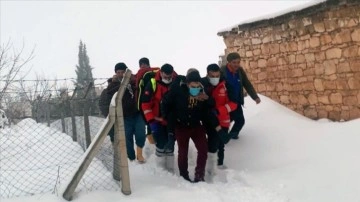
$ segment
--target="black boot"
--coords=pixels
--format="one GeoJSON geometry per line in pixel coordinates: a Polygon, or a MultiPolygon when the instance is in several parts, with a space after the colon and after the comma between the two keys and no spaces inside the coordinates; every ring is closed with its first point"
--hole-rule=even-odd
{"type": "Polygon", "coordinates": [[[186,180],[190,182],[194,182],[190,179],[189,175],[182,175],[182,177],[186,180]]]}

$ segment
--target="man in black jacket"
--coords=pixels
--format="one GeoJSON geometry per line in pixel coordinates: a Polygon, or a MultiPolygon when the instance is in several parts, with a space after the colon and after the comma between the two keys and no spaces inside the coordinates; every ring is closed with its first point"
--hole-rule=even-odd
{"type": "Polygon", "coordinates": [[[230,113],[231,121],[235,121],[230,133],[233,139],[237,139],[240,131],[245,123],[245,119],[243,113],[242,106],[244,103],[244,97],[243,88],[245,88],[247,92],[254,101],[255,101],[258,105],[261,101],[256,92],[253,86],[249,80],[244,70],[240,65],[240,55],[235,52],[228,54],[227,59],[227,65],[221,68],[222,75],[225,79],[227,84],[231,85],[234,94],[233,95],[237,102],[238,106],[236,110],[230,113]]]}
{"type": "MultiPolygon", "coordinates": [[[[196,166],[194,182],[204,181],[205,169],[207,154],[207,142],[205,128],[201,123],[211,117],[209,108],[213,108],[209,102],[209,98],[203,91],[201,83],[200,84],[201,78],[198,71],[193,71],[188,73],[184,82],[180,81],[180,86],[172,86],[162,100],[161,105],[162,110],[171,112],[169,117],[167,115],[168,126],[174,126],[174,129],[168,128],[169,139],[172,140],[176,139],[178,146],[178,165],[181,176],[186,180],[191,181],[189,176],[188,167],[188,157],[189,141],[191,138],[194,143],[198,153],[196,166]]],[[[165,147],[172,144],[167,144],[165,147]]]]}
{"type": "MultiPolygon", "coordinates": [[[[137,159],[139,163],[144,163],[145,160],[142,154],[142,149],[145,143],[145,123],[140,112],[137,108],[136,104],[135,91],[135,78],[133,75],[129,83],[126,87],[122,100],[123,113],[125,129],[126,143],[128,157],[131,161],[137,159]],[[134,134],[135,136],[135,142],[137,146],[136,151],[136,155],[135,157],[134,144],[134,134]]],[[[125,63],[118,63],[115,67],[115,74],[112,79],[112,81],[107,88],[107,93],[111,98],[118,90],[127,67],[125,63]]],[[[109,133],[111,142],[114,142],[114,132],[113,127],[109,133]]]]}

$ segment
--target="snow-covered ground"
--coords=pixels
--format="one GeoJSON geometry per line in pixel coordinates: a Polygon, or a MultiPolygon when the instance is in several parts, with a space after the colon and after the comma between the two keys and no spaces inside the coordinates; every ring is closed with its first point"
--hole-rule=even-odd
{"type": "MultiPolygon", "coordinates": [[[[193,184],[189,183],[178,176],[178,170],[175,175],[159,168],[156,164],[153,145],[146,145],[145,152],[147,159],[147,164],[139,164],[135,162],[129,162],[132,195],[124,196],[120,191],[106,191],[81,189],[73,200],[77,202],[95,202],[104,201],[108,202],[123,201],[193,201],[201,202],[218,201],[247,201],[251,202],[286,201],[317,202],[321,201],[332,202],[360,202],[360,163],[359,159],[360,149],[360,119],[342,123],[325,120],[314,121],[306,118],[261,95],[262,103],[257,105],[249,98],[245,99],[246,104],[244,110],[246,122],[238,140],[232,140],[226,145],[225,160],[228,169],[218,171],[218,175],[213,178],[206,176],[206,182],[193,184]]],[[[48,179],[52,183],[47,194],[39,194],[29,197],[1,199],[2,202],[54,202],[65,201],[61,197],[61,193],[50,194],[56,179],[48,179]]],[[[97,169],[99,180],[109,183],[114,183],[111,178],[111,173],[104,167],[101,169],[97,169]]],[[[59,141],[65,139],[73,146],[71,155],[82,156],[83,150],[63,133],[59,141]]],[[[196,155],[196,149],[191,144],[189,156],[190,171],[193,171],[196,155]]],[[[7,159],[2,158],[11,152],[14,139],[6,145],[10,150],[1,151],[1,167],[7,159]]],[[[52,155],[63,156],[62,152],[69,149],[63,148],[57,148],[53,144],[46,147],[55,151],[52,155]]],[[[33,162],[37,155],[24,156],[29,162],[33,162]]],[[[36,141],[41,139],[35,134],[26,134],[36,141]]],[[[24,128],[16,125],[19,135],[24,128]]],[[[54,136],[50,129],[45,138],[54,136]]],[[[42,162],[38,167],[43,169],[46,162],[42,162]]],[[[23,181],[31,181],[24,174],[23,181]]],[[[85,175],[83,180],[87,181],[89,176],[85,175]]],[[[60,181],[59,187],[67,183],[60,181]]],[[[20,167],[28,165],[16,165],[20,167]]],[[[76,161],[73,165],[78,165],[76,161]]]]}

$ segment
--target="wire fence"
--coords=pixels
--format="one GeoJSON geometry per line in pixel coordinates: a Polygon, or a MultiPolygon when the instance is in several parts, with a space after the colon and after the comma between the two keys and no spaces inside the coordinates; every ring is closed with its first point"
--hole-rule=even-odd
{"type": "MultiPolygon", "coordinates": [[[[104,120],[100,113],[98,105],[99,99],[99,95],[90,92],[95,91],[95,86],[91,83],[81,92],[76,90],[72,95],[49,99],[40,99],[32,102],[24,101],[8,102],[4,110],[6,117],[1,119],[6,127],[0,128],[0,198],[7,198],[47,193],[60,194],[64,182],[71,178],[72,173],[79,163],[85,151],[90,144],[92,139],[97,133],[104,120]],[[80,94],[83,96],[75,96],[80,94]]],[[[99,151],[95,159],[91,163],[89,168],[77,187],[76,192],[88,192],[94,190],[120,190],[118,182],[114,181],[112,176],[113,164],[113,149],[109,138],[106,138],[99,151]]]]}

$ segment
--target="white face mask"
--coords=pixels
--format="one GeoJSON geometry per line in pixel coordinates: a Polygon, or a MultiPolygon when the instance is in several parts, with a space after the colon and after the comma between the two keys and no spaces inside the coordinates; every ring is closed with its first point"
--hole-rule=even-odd
{"type": "Polygon", "coordinates": [[[162,82],[166,84],[168,84],[172,82],[172,79],[169,80],[163,79],[162,78],[162,82]]]}
{"type": "Polygon", "coordinates": [[[220,78],[208,78],[210,83],[214,86],[218,85],[220,78]]]}

